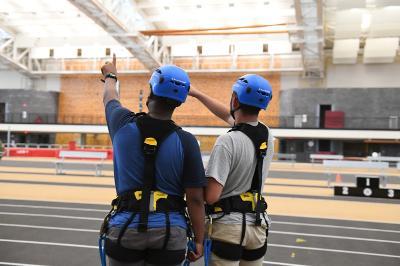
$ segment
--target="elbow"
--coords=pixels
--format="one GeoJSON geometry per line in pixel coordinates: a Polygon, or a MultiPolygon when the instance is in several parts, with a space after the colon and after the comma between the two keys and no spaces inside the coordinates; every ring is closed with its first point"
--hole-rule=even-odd
{"type": "Polygon", "coordinates": [[[218,195],[215,193],[211,193],[211,192],[206,190],[205,195],[205,200],[208,205],[211,205],[215,203],[219,200],[219,195],[218,195]]]}

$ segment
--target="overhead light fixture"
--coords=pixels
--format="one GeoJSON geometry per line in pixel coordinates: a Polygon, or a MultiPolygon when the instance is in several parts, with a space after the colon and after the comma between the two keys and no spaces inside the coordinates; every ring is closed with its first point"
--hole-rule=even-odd
{"type": "Polygon", "coordinates": [[[368,13],[364,13],[362,16],[361,28],[364,32],[368,30],[371,24],[371,14],[367,12],[368,13]]]}
{"type": "Polygon", "coordinates": [[[199,4],[195,6],[200,9],[201,7],[202,9],[202,5],[199,4]]]}
{"type": "Polygon", "coordinates": [[[265,0],[264,5],[269,5],[269,3],[270,2],[266,1],[265,0]]]}
{"type": "Polygon", "coordinates": [[[229,7],[234,7],[234,3],[229,3],[229,7]]]}
{"type": "Polygon", "coordinates": [[[164,6],[165,11],[166,10],[169,10],[171,8],[168,6],[164,6]]]}

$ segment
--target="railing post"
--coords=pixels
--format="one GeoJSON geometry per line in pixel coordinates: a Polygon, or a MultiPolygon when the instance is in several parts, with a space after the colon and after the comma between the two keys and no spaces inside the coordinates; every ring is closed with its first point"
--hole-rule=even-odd
{"type": "Polygon", "coordinates": [[[10,127],[8,127],[7,136],[7,157],[11,156],[10,155],[10,148],[11,138],[11,134],[10,127]]]}

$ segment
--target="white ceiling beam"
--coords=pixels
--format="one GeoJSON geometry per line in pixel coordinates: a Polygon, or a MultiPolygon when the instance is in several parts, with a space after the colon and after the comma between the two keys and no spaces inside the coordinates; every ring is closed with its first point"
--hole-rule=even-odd
{"type": "Polygon", "coordinates": [[[143,18],[144,22],[144,23],[149,30],[155,30],[156,28],[154,24],[154,23],[151,22],[148,17],[143,10],[138,7],[136,0],[131,0],[132,6],[137,13],[143,18]]]}
{"type": "Polygon", "coordinates": [[[53,48],[69,46],[74,47],[80,47],[95,46],[97,45],[102,47],[113,46],[121,46],[118,42],[112,38],[105,38],[109,35],[87,36],[82,36],[60,37],[53,36],[51,37],[35,37],[27,36],[24,34],[19,34],[15,36],[15,46],[19,48],[23,48],[28,47],[32,48],[49,47],[53,48]]]}
{"type": "Polygon", "coordinates": [[[153,53],[147,49],[145,39],[143,36],[139,35],[135,31],[134,25],[128,25],[120,20],[119,17],[132,17],[131,10],[125,10],[125,16],[123,14],[124,10],[119,9],[120,13],[118,16],[104,6],[105,2],[101,2],[97,0],[69,0],[69,2],[79,9],[113,37],[116,40],[137,58],[147,69],[152,70],[162,65],[159,59],[155,57],[153,53]],[[135,33],[135,36],[131,35],[135,33]]]}
{"type": "Polygon", "coordinates": [[[18,49],[14,49],[14,41],[13,39],[9,39],[9,40],[3,43],[0,47],[0,64],[5,66],[9,69],[13,69],[16,70],[24,75],[28,77],[32,77],[34,76],[31,72],[28,65],[26,65],[20,62],[20,61],[23,57],[28,56],[29,58],[29,50],[26,50],[22,52],[22,57],[21,54],[16,54],[16,50],[18,49]]]}
{"type": "Polygon", "coordinates": [[[2,29],[13,37],[19,32],[13,27],[8,25],[7,25],[6,21],[2,15],[0,15],[0,28],[2,29]]]}

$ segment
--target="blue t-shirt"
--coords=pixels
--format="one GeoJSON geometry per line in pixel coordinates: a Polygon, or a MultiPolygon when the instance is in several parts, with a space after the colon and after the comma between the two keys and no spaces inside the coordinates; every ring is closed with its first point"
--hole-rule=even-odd
{"type": "MultiPolygon", "coordinates": [[[[197,141],[193,135],[181,129],[178,129],[166,138],[162,143],[159,149],[156,160],[155,181],[157,190],[171,195],[184,196],[184,189],[188,188],[205,187],[206,181],[200,150],[197,141]]],[[[134,113],[121,106],[120,102],[116,100],[112,100],[106,104],[106,118],[109,131],[113,146],[114,159],[114,175],[116,191],[118,195],[127,191],[139,188],[143,185],[144,163],[144,159],[142,151],[141,135],[134,118],[134,113]]],[[[161,213],[149,213],[148,228],[161,227],[165,227],[165,214],[161,213]]],[[[119,212],[110,219],[110,226],[122,226],[131,216],[131,212],[119,212]]],[[[171,226],[178,226],[186,229],[186,222],[184,217],[178,213],[170,213],[170,218],[171,226]]],[[[138,227],[139,215],[138,213],[128,227],[138,227]]]]}

